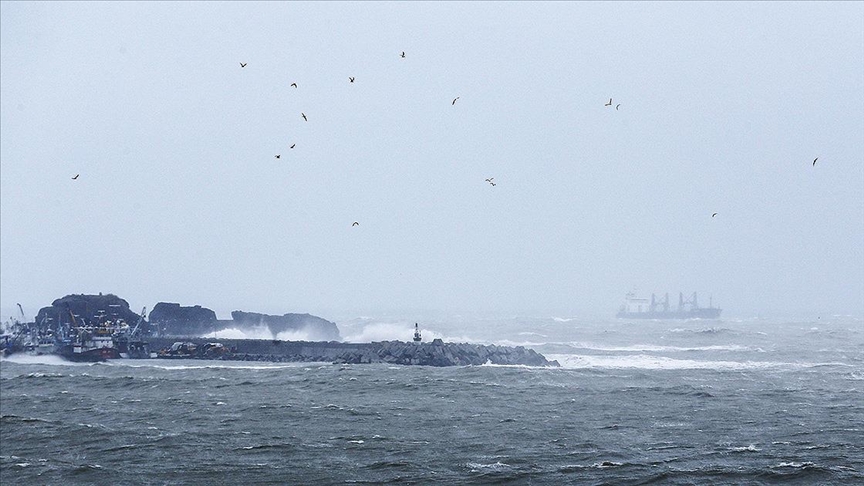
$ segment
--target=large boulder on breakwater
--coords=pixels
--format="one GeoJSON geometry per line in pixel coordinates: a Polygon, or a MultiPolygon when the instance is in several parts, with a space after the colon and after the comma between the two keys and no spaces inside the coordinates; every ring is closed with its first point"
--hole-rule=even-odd
{"type": "Polygon", "coordinates": [[[235,327],[241,329],[245,328],[266,326],[276,340],[279,333],[288,332],[302,333],[305,340],[324,341],[336,341],[340,339],[339,330],[335,323],[326,320],[319,317],[308,314],[287,313],[280,316],[241,311],[237,310],[231,313],[235,327]]]}
{"type": "Polygon", "coordinates": [[[35,319],[36,325],[49,324],[51,328],[58,324],[67,324],[78,325],[97,324],[102,319],[122,319],[131,325],[135,325],[140,320],[141,316],[131,310],[127,301],[113,294],[100,294],[96,295],[71,294],[53,301],[51,306],[41,308],[35,319]]]}

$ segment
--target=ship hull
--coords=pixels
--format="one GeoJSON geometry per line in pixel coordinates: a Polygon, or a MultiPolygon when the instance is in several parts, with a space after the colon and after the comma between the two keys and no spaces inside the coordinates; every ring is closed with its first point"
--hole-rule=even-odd
{"type": "Polygon", "coordinates": [[[56,354],[65,359],[75,362],[103,362],[109,359],[115,359],[119,358],[119,354],[116,348],[110,347],[102,347],[104,348],[99,348],[76,352],[72,349],[67,348],[59,351],[56,354]]]}
{"type": "Polygon", "coordinates": [[[685,312],[665,312],[661,311],[649,312],[620,312],[616,314],[616,318],[635,319],[715,319],[719,318],[722,309],[716,308],[700,308],[685,312]]]}

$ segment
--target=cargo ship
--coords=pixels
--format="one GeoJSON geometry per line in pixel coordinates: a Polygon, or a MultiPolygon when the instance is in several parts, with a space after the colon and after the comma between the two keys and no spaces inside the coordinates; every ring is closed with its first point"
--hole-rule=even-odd
{"type": "Polygon", "coordinates": [[[722,309],[714,307],[709,297],[709,308],[699,307],[696,291],[686,300],[683,293],[679,293],[679,301],[677,309],[671,309],[669,302],[669,296],[667,292],[663,299],[657,299],[653,293],[650,299],[637,297],[635,292],[628,292],[625,297],[625,301],[616,315],[617,318],[638,319],[714,319],[719,318],[722,309]]]}

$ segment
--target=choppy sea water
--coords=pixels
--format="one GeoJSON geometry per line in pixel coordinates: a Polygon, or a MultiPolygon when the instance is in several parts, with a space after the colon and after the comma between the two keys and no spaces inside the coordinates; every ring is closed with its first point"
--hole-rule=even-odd
{"type": "MultiPolygon", "coordinates": [[[[558,369],[486,366],[440,368],[378,365],[288,364],[203,361],[121,360],[98,364],[74,364],[47,357],[19,357],[0,360],[0,484],[325,484],[402,482],[424,484],[777,484],[864,484],[864,320],[837,316],[809,320],[628,321],[555,318],[456,319],[426,323],[426,336],[452,340],[529,346],[563,365],[558,369]]],[[[410,334],[414,322],[357,320],[339,325],[358,335],[394,326],[410,334]]]]}

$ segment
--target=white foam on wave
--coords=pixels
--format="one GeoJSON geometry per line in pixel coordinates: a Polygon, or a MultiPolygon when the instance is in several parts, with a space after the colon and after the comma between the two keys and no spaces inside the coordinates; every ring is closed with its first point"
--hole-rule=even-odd
{"type": "MultiPolygon", "coordinates": [[[[352,333],[347,335],[342,341],[352,343],[362,343],[386,341],[409,341],[413,336],[413,324],[390,322],[375,322],[360,326],[359,329],[348,330],[352,333]]],[[[425,339],[431,332],[421,329],[425,339]]]]}
{"type": "Polygon", "coordinates": [[[760,452],[761,450],[754,444],[749,444],[748,446],[736,447],[731,448],[732,451],[737,452],[760,452]]]}
{"type": "Polygon", "coordinates": [[[855,381],[859,381],[864,380],[864,372],[853,371],[847,375],[846,374],[846,379],[855,381]]]}
{"type": "Polygon", "coordinates": [[[533,369],[550,369],[550,366],[523,365],[525,364],[495,364],[491,363],[491,360],[487,360],[484,364],[478,366],[487,367],[510,368],[533,369]]]}
{"type": "MultiPolygon", "coordinates": [[[[291,368],[302,368],[314,363],[305,362],[291,363],[277,363],[257,362],[253,363],[240,361],[233,362],[225,361],[221,361],[216,364],[210,364],[202,363],[199,359],[194,365],[187,361],[181,363],[175,360],[165,360],[153,359],[151,360],[135,360],[133,365],[129,361],[121,360],[114,360],[109,362],[110,365],[137,368],[151,368],[167,370],[222,369],[255,370],[267,370],[291,368]]],[[[331,363],[320,363],[329,365],[331,363]]]]}
{"type": "Polygon", "coordinates": [[[471,469],[472,472],[477,472],[481,470],[487,469],[492,470],[498,470],[511,467],[509,464],[503,463],[499,461],[494,462],[496,463],[487,464],[471,462],[467,463],[466,466],[471,469]]]}
{"type": "MultiPolygon", "coordinates": [[[[496,341],[493,343],[501,346],[516,347],[520,346],[529,348],[550,345],[563,345],[571,347],[575,349],[582,349],[612,352],[688,352],[711,351],[726,351],[737,352],[748,351],[764,353],[764,349],[757,347],[735,345],[685,346],[687,347],[646,344],[618,345],[608,345],[577,341],[569,342],[527,341],[514,341],[505,339],[496,341]]],[[[452,341],[455,342],[471,342],[469,341],[452,341]]]]}
{"type": "Polygon", "coordinates": [[[72,362],[55,355],[37,355],[37,356],[19,353],[6,357],[0,358],[0,361],[6,361],[17,364],[38,365],[65,366],[92,366],[96,363],[83,363],[72,362]]]}
{"type": "Polygon", "coordinates": [[[532,336],[547,337],[549,336],[542,334],[534,332],[526,331],[525,331],[517,333],[520,335],[532,336]]]}
{"type": "Polygon", "coordinates": [[[731,329],[723,328],[718,328],[712,327],[710,328],[693,329],[681,328],[676,328],[668,329],[667,332],[674,333],[683,333],[706,334],[718,334],[726,332],[731,331],[731,329]]]}
{"type": "Polygon", "coordinates": [[[257,326],[244,329],[230,328],[205,334],[200,337],[214,339],[220,338],[225,339],[257,339],[261,340],[268,339],[273,339],[273,335],[266,326],[257,326]]]}
{"type": "Polygon", "coordinates": [[[663,356],[657,356],[644,354],[632,355],[600,356],[596,355],[546,354],[546,359],[555,360],[565,369],[583,369],[590,368],[613,369],[629,368],[661,370],[696,369],[727,370],[770,369],[793,369],[808,368],[820,366],[848,366],[841,363],[796,363],[749,361],[722,361],[675,359],[663,356]]]}
{"type": "Polygon", "coordinates": [[[773,469],[780,468],[802,468],[802,469],[814,467],[816,465],[812,462],[804,462],[798,463],[800,462],[789,461],[791,462],[782,462],[775,466],[769,466],[773,469]]]}
{"type": "MultiPolygon", "coordinates": [[[[352,329],[345,329],[346,335],[342,342],[353,343],[363,343],[387,341],[400,341],[407,342],[413,340],[414,327],[414,323],[400,322],[374,322],[352,329]]],[[[436,331],[424,328],[421,325],[420,329],[423,342],[430,342],[435,339],[442,339],[447,342],[468,342],[457,338],[446,337],[436,331]]]]}
{"type": "Polygon", "coordinates": [[[275,337],[268,327],[264,326],[258,326],[244,329],[231,328],[205,334],[200,337],[210,339],[237,339],[260,340],[270,340],[275,339],[285,341],[314,341],[316,336],[312,335],[304,329],[298,330],[288,330],[277,333],[275,337]]]}
{"type": "Polygon", "coordinates": [[[567,344],[575,348],[587,349],[605,351],[619,351],[628,352],[637,351],[660,352],[682,352],[705,351],[748,351],[765,352],[761,348],[755,347],[735,345],[686,346],[688,347],[656,345],[648,344],[636,344],[624,346],[612,346],[582,342],[572,342],[567,344]]]}
{"type": "Polygon", "coordinates": [[[542,346],[551,343],[543,342],[536,342],[530,341],[518,342],[504,339],[506,340],[499,340],[494,342],[494,344],[499,346],[514,347],[531,347],[542,346]]]}

